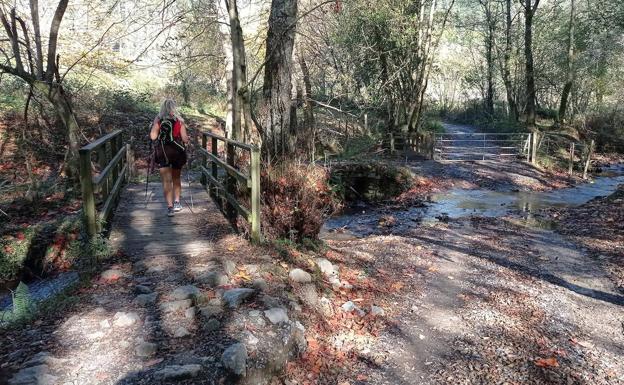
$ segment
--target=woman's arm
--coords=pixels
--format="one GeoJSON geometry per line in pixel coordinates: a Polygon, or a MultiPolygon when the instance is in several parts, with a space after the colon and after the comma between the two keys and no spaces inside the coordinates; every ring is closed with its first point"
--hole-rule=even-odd
{"type": "Polygon", "coordinates": [[[189,144],[189,139],[187,134],[185,122],[181,121],[180,133],[184,144],[187,145],[189,144]]]}
{"type": "Polygon", "coordinates": [[[160,124],[158,118],[155,118],[150,133],[150,138],[152,141],[157,139],[159,134],[160,128],[160,124]]]}

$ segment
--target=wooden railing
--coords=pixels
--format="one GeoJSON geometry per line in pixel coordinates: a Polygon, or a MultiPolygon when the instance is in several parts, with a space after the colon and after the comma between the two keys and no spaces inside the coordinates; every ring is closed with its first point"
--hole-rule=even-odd
{"type": "Polygon", "coordinates": [[[405,132],[389,132],[384,144],[390,150],[390,154],[395,155],[398,151],[402,151],[405,154],[410,151],[417,153],[429,159],[433,159],[434,153],[434,134],[427,132],[421,133],[411,132],[413,133],[405,132]]]}
{"type": "Polygon", "coordinates": [[[122,141],[122,130],[117,130],[90,143],[79,150],[80,160],[80,180],[82,189],[83,205],[83,218],[87,232],[91,237],[102,231],[102,224],[107,221],[118,200],[122,185],[128,179],[129,167],[128,157],[130,156],[129,145],[124,145],[122,141]],[[92,161],[92,154],[96,154],[96,162],[100,171],[95,174],[92,161]]]}
{"type": "Polygon", "coordinates": [[[200,167],[202,172],[201,182],[222,207],[225,203],[225,214],[230,219],[235,219],[237,214],[241,215],[250,224],[252,241],[257,242],[261,241],[260,216],[260,151],[258,147],[243,143],[207,132],[202,132],[202,145],[199,151],[202,155],[202,163],[200,167]],[[249,154],[250,164],[248,174],[241,172],[236,166],[237,148],[249,154]],[[250,195],[250,207],[245,207],[237,198],[237,183],[250,195]],[[225,160],[219,154],[219,142],[222,142],[222,147],[225,153],[225,160]],[[223,182],[219,181],[221,173],[223,177],[223,182]],[[210,149],[207,148],[210,141],[210,149]],[[219,172],[220,168],[223,172],[219,172]]]}

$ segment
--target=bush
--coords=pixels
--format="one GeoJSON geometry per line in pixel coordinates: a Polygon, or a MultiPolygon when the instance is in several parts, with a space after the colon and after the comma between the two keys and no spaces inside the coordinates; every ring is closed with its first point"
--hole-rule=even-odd
{"type": "Polygon", "coordinates": [[[605,111],[590,116],[585,123],[585,130],[590,132],[584,132],[585,136],[590,136],[595,137],[598,150],[604,152],[617,152],[624,153],[624,110],[619,110],[615,109],[609,112],[605,111]]]}
{"type": "Polygon", "coordinates": [[[267,167],[263,173],[262,178],[263,203],[262,208],[262,224],[265,235],[270,239],[284,238],[297,242],[302,242],[306,239],[316,239],[326,218],[338,209],[339,205],[328,183],[329,173],[325,168],[319,166],[290,163],[267,167]]]}

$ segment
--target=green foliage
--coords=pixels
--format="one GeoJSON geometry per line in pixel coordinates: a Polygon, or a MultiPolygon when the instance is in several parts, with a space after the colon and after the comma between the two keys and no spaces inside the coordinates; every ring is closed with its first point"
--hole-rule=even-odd
{"type": "Polygon", "coordinates": [[[342,151],[335,156],[339,160],[345,160],[356,159],[365,157],[369,154],[371,149],[375,147],[377,143],[377,139],[374,136],[366,135],[346,139],[341,145],[342,151]]]}
{"type": "Polygon", "coordinates": [[[28,286],[24,283],[20,282],[17,287],[13,295],[13,318],[16,320],[22,320],[30,318],[34,310],[34,304],[32,300],[28,286]]]}
{"type": "Polygon", "coordinates": [[[0,281],[8,281],[18,278],[21,272],[33,239],[39,228],[38,226],[32,226],[24,229],[13,234],[6,234],[0,238],[0,281]]]}
{"type": "Polygon", "coordinates": [[[424,130],[436,133],[441,133],[445,132],[445,128],[439,120],[431,119],[427,119],[424,124],[424,130]]]}

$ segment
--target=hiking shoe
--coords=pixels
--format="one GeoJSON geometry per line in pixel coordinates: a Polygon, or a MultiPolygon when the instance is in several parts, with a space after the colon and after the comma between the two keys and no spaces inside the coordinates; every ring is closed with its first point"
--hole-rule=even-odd
{"type": "Polygon", "coordinates": [[[182,210],[182,206],[179,201],[175,201],[173,206],[173,210],[176,212],[178,212],[182,210]]]}
{"type": "Polygon", "coordinates": [[[174,208],[172,207],[168,207],[167,210],[167,216],[169,217],[173,217],[174,215],[174,208]]]}

